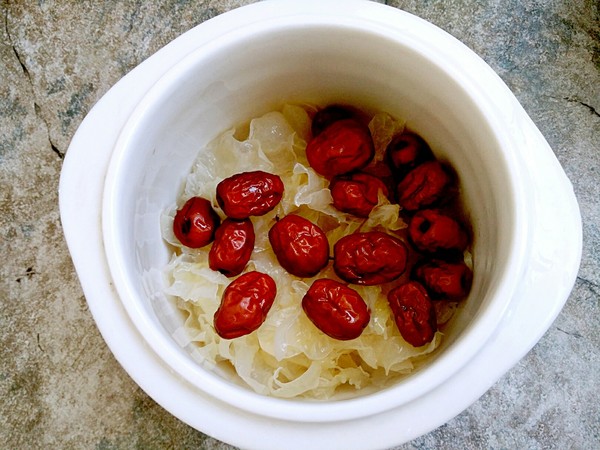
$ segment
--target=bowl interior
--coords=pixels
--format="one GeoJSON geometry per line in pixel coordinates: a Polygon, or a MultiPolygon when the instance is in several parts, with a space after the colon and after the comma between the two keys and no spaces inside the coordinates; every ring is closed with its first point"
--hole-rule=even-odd
{"type": "Polygon", "coordinates": [[[408,34],[392,34],[364,25],[336,23],[291,23],[285,22],[240,29],[196,50],[159,81],[143,100],[124,129],[113,156],[105,190],[103,224],[109,266],[121,298],[131,318],[152,347],[178,374],[199,387],[241,408],[262,414],[301,420],[333,420],[371,413],[409,401],[447,378],[473,355],[495,329],[510,298],[515,281],[507,278],[508,269],[514,264],[517,190],[500,131],[462,80],[460,71],[443,61],[451,56],[440,55],[408,34]],[[161,237],[159,215],[174,202],[199,150],[222,131],[281,107],[286,102],[321,104],[340,103],[352,104],[368,110],[381,110],[406,120],[408,127],[423,135],[439,158],[450,162],[457,171],[474,232],[474,283],[470,297],[447,329],[440,351],[419,371],[387,389],[385,395],[367,391],[356,394],[356,398],[319,403],[261,398],[241,385],[230,372],[207,369],[176,343],[171,334],[182,324],[182,318],[171,301],[164,296],[161,270],[169,260],[169,252],[161,237]],[[363,402],[360,411],[338,406],[345,402],[363,402]]]}

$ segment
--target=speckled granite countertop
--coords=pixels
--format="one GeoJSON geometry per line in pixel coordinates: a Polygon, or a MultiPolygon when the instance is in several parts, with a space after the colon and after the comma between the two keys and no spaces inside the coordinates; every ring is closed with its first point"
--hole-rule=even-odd
{"type": "MultiPolygon", "coordinates": [[[[57,189],[62,160],[74,132],[94,103],[120,78],[166,43],[204,20],[252,1],[210,0],[191,2],[178,0],[82,2],[63,0],[1,1],[0,54],[0,246],[3,262],[0,267],[0,448],[85,448],[108,449],[147,448],[231,448],[184,425],[147,397],[118,365],[93,324],[66,247],[59,218],[57,189]]],[[[534,349],[475,404],[444,426],[399,448],[500,449],[600,449],[600,4],[595,0],[504,0],[492,1],[454,0],[406,1],[385,2],[428,20],[457,37],[487,61],[509,85],[551,145],[575,187],[583,217],[584,247],[579,279],[562,313],[534,349]]]]}

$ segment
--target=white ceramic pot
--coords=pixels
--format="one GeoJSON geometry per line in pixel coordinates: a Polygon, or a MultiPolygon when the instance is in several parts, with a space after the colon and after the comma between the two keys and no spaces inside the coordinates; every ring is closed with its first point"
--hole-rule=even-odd
{"type": "Polygon", "coordinates": [[[172,42],[121,80],[94,108],[79,129],[67,153],[60,185],[61,215],[67,239],[89,306],[107,343],[121,364],[144,390],[174,415],[207,434],[244,448],[305,448],[309,445],[326,448],[382,448],[405,442],[442,424],[472,403],[535,344],[561,309],[573,285],[581,253],[581,229],[579,213],[572,189],[550,148],[506,86],[480,58],[443,31],[411,15],[373,2],[349,1],[265,2],[234,10],[202,24],[172,42]],[[440,159],[450,162],[457,171],[474,228],[474,286],[464,308],[448,329],[441,349],[421,370],[380,392],[359,392],[354,398],[312,402],[264,397],[201,365],[171,338],[181,319],[163,293],[160,272],[170,257],[160,235],[159,214],[176,199],[181,183],[202,146],[228,128],[294,101],[322,104],[343,102],[405,118],[409,127],[425,136],[440,159]]]}

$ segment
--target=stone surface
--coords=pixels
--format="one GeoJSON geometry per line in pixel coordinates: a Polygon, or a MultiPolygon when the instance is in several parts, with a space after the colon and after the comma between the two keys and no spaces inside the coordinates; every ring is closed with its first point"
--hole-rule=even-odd
{"type": "MultiPolygon", "coordinates": [[[[146,396],[119,366],[104,343],[89,312],[64,242],[58,211],[57,189],[62,160],[73,134],[91,107],[119,78],[172,39],[208,18],[250,2],[229,0],[180,1],[174,0],[99,2],[2,0],[0,32],[0,248],[3,260],[0,273],[0,448],[94,448],[98,449],[161,448],[231,449],[181,423],[146,396]]],[[[575,288],[558,319],[531,352],[474,405],[439,429],[398,448],[402,449],[447,448],[453,449],[516,448],[541,449],[600,449],[600,175],[600,6],[596,0],[511,0],[489,1],[461,0],[389,1],[387,3],[427,19],[466,43],[495,69],[520,100],[550,144],[574,184],[583,216],[584,248],[580,272],[575,288]]]]}

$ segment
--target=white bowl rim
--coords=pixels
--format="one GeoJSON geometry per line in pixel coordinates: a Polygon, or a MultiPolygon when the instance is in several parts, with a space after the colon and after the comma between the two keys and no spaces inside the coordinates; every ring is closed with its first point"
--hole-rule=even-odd
{"type": "MultiPolygon", "coordinates": [[[[237,42],[258,32],[268,33],[294,26],[302,27],[327,24],[357,29],[374,33],[384,33],[380,24],[366,21],[347,20],[344,13],[337,17],[332,15],[325,18],[317,16],[303,17],[300,23],[297,17],[270,18],[266,21],[257,21],[230,31],[225,39],[209,43],[195,50],[162,76],[144,97],[128,120],[115,146],[106,178],[102,219],[106,254],[112,277],[124,307],[141,335],[166,364],[188,382],[207,393],[240,409],[269,417],[298,421],[333,421],[348,420],[380,413],[398,406],[398,396],[408,403],[444,382],[472,358],[496,331],[510,302],[523,271],[528,249],[529,226],[527,222],[525,176],[515,155],[515,146],[501,130],[491,100],[483,101],[482,92],[477,92],[479,102],[475,102],[486,117],[507,151],[503,156],[510,171],[515,174],[510,195],[516,208],[513,235],[511,259],[497,295],[502,301],[494,302],[475,325],[464,334],[432,364],[436,371],[426,369],[383,391],[361,397],[333,402],[312,402],[274,398],[261,395],[234,385],[209,374],[195,362],[171,351],[173,343],[153,333],[153,326],[146,314],[132,299],[136,297],[134,289],[124,276],[125,272],[120,264],[122,257],[119,242],[114,238],[119,219],[111,207],[119,192],[119,183],[123,178],[120,168],[120,163],[135,130],[155,102],[159,101],[164,91],[174,84],[182,74],[212,47],[217,50],[231,40],[237,42]],[[445,377],[436,376],[437,371],[444,373],[445,377]]],[[[446,54],[447,65],[441,69],[451,73],[469,96],[476,94],[470,91],[473,81],[464,68],[453,64],[446,54]]],[[[386,28],[384,37],[394,38],[416,50],[418,44],[410,34],[406,37],[406,30],[393,34],[386,28]]],[[[441,56],[427,42],[417,51],[434,63],[433,58],[441,56]]]]}

